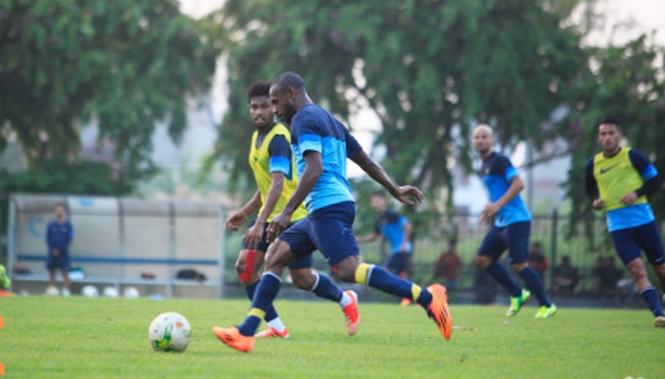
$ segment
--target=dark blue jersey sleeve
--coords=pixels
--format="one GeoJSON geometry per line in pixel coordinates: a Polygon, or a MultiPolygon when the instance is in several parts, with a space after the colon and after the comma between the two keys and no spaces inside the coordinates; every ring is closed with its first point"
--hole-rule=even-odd
{"type": "Polygon", "coordinates": [[[271,173],[276,172],[281,172],[288,174],[291,168],[291,150],[288,140],[282,135],[275,135],[272,139],[268,148],[269,156],[269,170],[271,173]]]}
{"type": "Polygon", "coordinates": [[[585,190],[588,198],[591,202],[599,197],[599,192],[596,180],[595,179],[593,171],[594,169],[594,157],[588,160],[585,170],[585,190]]]}
{"type": "Polygon", "coordinates": [[[638,196],[646,195],[650,195],[656,192],[660,186],[660,182],[658,176],[658,172],[654,165],[650,161],[643,153],[635,149],[631,149],[629,152],[629,157],[632,164],[638,172],[644,181],[643,186],[635,190],[638,196]]]}
{"type": "Polygon", "coordinates": [[[362,151],[362,147],[361,146],[352,134],[344,127],[343,128],[345,136],[347,155],[348,159],[354,156],[362,151]]]}
{"type": "Polygon", "coordinates": [[[650,179],[658,175],[658,172],[648,158],[640,151],[632,148],[629,152],[629,157],[633,165],[640,175],[645,181],[650,179]]]}
{"type": "Polygon", "coordinates": [[[510,182],[514,177],[518,175],[518,172],[512,164],[508,157],[501,154],[495,154],[493,158],[489,162],[488,170],[486,175],[495,175],[503,178],[507,181],[510,182]]]}

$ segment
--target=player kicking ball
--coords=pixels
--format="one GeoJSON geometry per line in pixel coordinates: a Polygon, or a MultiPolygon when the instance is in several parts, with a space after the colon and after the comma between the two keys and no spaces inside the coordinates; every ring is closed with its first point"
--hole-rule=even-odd
{"type": "MultiPolygon", "coordinates": [[[[257,218],[252,222],[244,236],[240,253],[236,262],[236,270],[246,290],[248,298],[252,300],[260,278],[259,273],[268,245],[266,230],[275,215],[279,213],[295,190],[297,183],[295,168],[290,145],[290,132],[283,124],[275,122],[269,95],[270,83],[258,82],[251,85],[248,91],[248,97],[250,117],[255,128],[250,145],[249,161],[258,189],[253,197],[239,210],[228,217],[225,224],[227,228],[236,230],[244,223],[250,214],[258,212],[257,218]]],[[[307,256],[293,262],[288,266],[291,277],[298,288],[310,291],[322,298],[337,302],[340,306],[346,318],[348,335],[354,335],[357,331],[360,323],[357,295],[354,291],[343,291],[328,276],[312,271],[312,256],[307,256]]],[[[266,328],[255,336],[261,338],[274,337],[289,338],[289,332],[271,303],[261,314],[266,323],[266,328]]],[[[295,210],[293,220],[297,222],[306,216],[307,212],[303,205],[295,210]]]]}
{"type": "Polygon", "coordinates": [[[266,257],[265,270],[257,287],[250,311],[242,324],[229,328],[214,327],[213,332],[224,343],[230,347],[243,352],[252,351],[254,344],[254,335],[261,321],[261,316],[274,300],[280,289],[283,269],[294,261],[310,255],[317,249],[321,252],[342,281],[366,285],[401,298],[409,298],[423,307],[434,321],[443,337],[449,339],[452,333],[452,319],[448,306],[445,286],[435,284],[426,288],[392,274],[382,267],[365,263],[360,256],[352,226],[355,215],[355,202],[350,185],[346,177],[346,160],[351,159],[373,179],[380,184],[396,199],[407,204],[413,204],[412,197],[419,201],[425,200],[422,192],[414,186],[397,186],[382,168],[367,155],[357,141],[333,115],[311,101],[306,91],[304,81],[297,73],[285,72],[278,77],[269,90],[273,108],[280,119],[291,126],[291,142],[298,170],[299,184],[279,215],[274,217],[268,229],[268,236],[271,241],[266,257]],[[291,226],[294,213],[304,201],[309,214],[302,220],[291,226]]]}

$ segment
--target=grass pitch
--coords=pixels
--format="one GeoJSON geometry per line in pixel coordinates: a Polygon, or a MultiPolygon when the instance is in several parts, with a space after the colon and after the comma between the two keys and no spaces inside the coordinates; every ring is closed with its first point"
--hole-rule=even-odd
{"type": "Polygon", "coordinates": [[[0,331],[0,361],[4,364],[7,378],[329,378],[608,378],[642,377],[646,379],[665,377],[664,352],[665,330],[654,329],[648,310],[599,310],[560,308],[556,316],[548,320],[534,320],[535,308],[527,307],[505,324],[505,306],[450,306],[456,328],[451,341],[444,341],[433,323],[419,306],[401,307],[396,304],[361,303],[360,308],[362,323],[359,333],[353,337],[346,336],[343,315],[336,304],[319,301],[278,301],[276,305],[291,334],[290,340],[276,339],[258,340],[252,353],[246,354],[237,352],[222,345],[210,331],[213,325],[228,326],[240,323],[249,305],[246,300],[177,300],[61,298],[31,296],[0,299],[0,315],[4,317],[4,327],[0,331]],[[193,328],[192,342],[185,353],[159,353],[152,350],[147,339],[148,325],[157,314],[169,310],[181,313],[187,317],[193,328]]]}

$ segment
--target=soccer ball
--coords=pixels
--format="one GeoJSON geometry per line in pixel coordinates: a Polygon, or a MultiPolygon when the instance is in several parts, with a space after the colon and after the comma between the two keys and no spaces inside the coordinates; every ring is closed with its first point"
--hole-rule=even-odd
{"type": "Polygon", "coordinates": [[[187,319],[179,313],[173,312],[166,312],[157,316],[151,323],[149,327],[149,340],[151,345],[155,351],[168,351],[183,352],[188,346],[190,342],[191,332],[191,327],[187,319]]]}
{"type": "Polygon", "coordinates": [[[133,299],[141,297],[140,296],[139,290],[134,287],[128,287],[124,289],[123,294],[124,297],[133,299]]]}
{"type": "Polygon", "coordinates": [[[103,293],[104,297],[111,298],[117,298],[119,295],[119,291],[114,287],[108,286],[103,289],[103,293]]]}
{"type": "Polygon", "coordinates": [[[81,290],[81,295],[85,297],[91,298],[95,298],[99,296],[99,292],[97,288],[95,286],[91,285],[85,285],[81,290]]]}
{"type": "Polygon", "coordinates": [[[57,287],[53,286],[48,286],[45,292],[47,296],[57,296],[59,295],[59,291],[57,287]]]}

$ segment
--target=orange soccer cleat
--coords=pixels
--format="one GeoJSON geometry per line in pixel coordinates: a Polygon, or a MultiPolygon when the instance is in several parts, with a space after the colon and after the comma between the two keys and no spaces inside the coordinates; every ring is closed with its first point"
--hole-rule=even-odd
{"type": "Polygon", "coordinates": [[[347,305],[342,309],[345,315],[346,319],[347,333],[351,336],[357,333],[360,323],[360,317],[358,309],[358,297],[355,291],[348,290],[348,291],[343,292],[353,299],[351,303],[347,305]]]}
{"type": "Polygon", "coordinates": [[[433,284],[427,288],[428,292],[432,295],[432,301],[427,309],[429,315],[436,323],[444,339],[449,340],[451,337],[453,329],[452,326],[452,318],[448,307],[447,298],[447,292],[445,286],[438,284],[433,284]]]}
{"type": "Polygon", "coordinates": [[[237,327],[227,328],[213,327],[212,330],[219,340],[228,346],[239,351],[244,352],[249,352],[253,349],[255,338],[241,335],[237,327]]]}
{"type": "Polygon", "coordinates": [[[290,337],[288,331],[288,329],[284,328],[283,332],[271,326],[267,326],[264,330],[254,335],[255,338],[271,338],[275,337],[282,338],[288,338],[290,337]]]}

